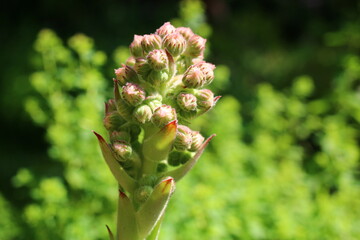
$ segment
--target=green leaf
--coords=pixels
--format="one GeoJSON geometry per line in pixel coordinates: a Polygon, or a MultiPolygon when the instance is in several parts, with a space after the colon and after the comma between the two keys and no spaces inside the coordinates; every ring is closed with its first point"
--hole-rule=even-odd
{"type": "Polygon", "coordinates": [[[190,160],[180,167],[174,170],[164,173],[164,176],[169,176],[173,177],[175,181],[178,181],[188,173],[193,167],[197,162],[200,157],[208,144],[212,138],[216,136],[217,135],[213,134],[207,139],[206,139],[202,145],[196,153],[190,160]]]}
{"type": "Polygon", "coordinates": [[[118,206],[117,221],[117,233],[118,235],[117,240],[139,240],[138,235],[136,219],[135,215],[135,211],[132,204],[130,200],[126,195],[126,194],[120,191],[119,192],[118,206]]]}
{"type": "Polygon", "coordinates": [[[162,129],[151,136],[144,140],[143,147],[143,153],[146,158],[155,161],[165,160],[172,146],[174,140],[175,140],[177,128],[177,121],[175,120],[166,125],[162,129]]]}
{"type": "Polygon", "coordinates": [[[127,191],[132,192],[133,188],[134,190],[135,183],[134,179],[132,179],[118,163],[114,157],[113,153],[111,149],[102,136],[97,133],[93,131],[96,136],[98,139],[100,147],[101,148],[104,159],[113,175],[119,184],[121,186],[127,191]]]}
{"type": "Polygon", "coordinates": [[[139,234],[141,239],[147,237],[151,232],[151,231],[155,229],[156,225],[163,215],[169,201],[171,195],[175,189],[175,183],[173,177],[167,177],[162,181],[157,185],[156,185],[152,193],[149,197],[147,201],[143,204],[136,214],[139,230],[139,234]]]}

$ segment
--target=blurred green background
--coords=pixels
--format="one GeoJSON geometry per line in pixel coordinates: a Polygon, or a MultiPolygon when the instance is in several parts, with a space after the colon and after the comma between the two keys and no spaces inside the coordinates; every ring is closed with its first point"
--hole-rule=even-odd
{"type": "Polygon", "coordinates": [[[200,239],[360,239],[360,2],[335,0],[257,1],[214,0],[152,1],[75,1],[36,0],[32,1],[9,1],[1,5],[0,99],[1,122],[0,213],[0,240],[24,239],[57,240],[107,239],[106,223],[114,230],[116,201],[116,185],[104,163],[91,130],[102,132],[103,102],[110,97],[113,72],[129,55],[127,47],[135,34],[145,34],[153,32],[167,20],[176,26],[189,26],[198,34],[208,39],[206,59],[217,65],[213,90],[223,96],[213,111],[194,122],[193,128],[201,130],[206,136],[217,134],[198,164],[188,176],[180,182],[167,211],[160,239],[188,240],[200,239]]]}

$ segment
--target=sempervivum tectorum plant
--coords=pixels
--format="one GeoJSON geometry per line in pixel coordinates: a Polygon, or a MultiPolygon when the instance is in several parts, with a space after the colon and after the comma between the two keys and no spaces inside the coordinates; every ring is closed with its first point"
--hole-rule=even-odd
{"type": "Polygon", "coordinates": [[[211,90],[204,88],[214,80],[214,65],[203,60],[203,56],[206,40],[195,34],[188,28],[182,27],[176,28],[167,22],[154,33],[142,36],[136,35],[129,48],[132,55],[128,60],[125,65],[115,70],[114,87],[114,98],[107,102],[105,108],[104,126],[109,132],[110,140],[109,144],[96,132],[104,158],[119,185],[117,234],[116,238],[109,229],[110,239],[125,240],[156,239],[161,221],[169,199],[175,188],[175,183],[185,176],[198,160],[208,143],[214,135],[210,136],[207,140],[197,131],[192,130],[187,126],[190,121],[210,110],[215,104],[219,98],[214,96],[211,90]]]}

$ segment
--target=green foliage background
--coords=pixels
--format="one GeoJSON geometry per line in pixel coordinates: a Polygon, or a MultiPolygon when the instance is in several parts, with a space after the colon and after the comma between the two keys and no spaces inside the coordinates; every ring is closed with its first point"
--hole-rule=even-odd
{"type": "MultiPolygon", "coordinates": [[[[112,69],[117,67],[128,57],[127,47],[133,34],[143,34],[153,31],[169,18],[175,26],[189,26],[198,34],[209,39],[207,60],[218,65],[213,90],[223,96],[213,111],[193,123],[193,128],[201,130],[206,136],[217,134],[194,170],[178,184],[165,218],[160,239],[188,240],[203,239],[360,239],[360,89],[360,33],[359,2],[352,4],[334,2],[311,5],[309,1],[299,2],[300,10],[275,0],[271,15],[262,10],[263,2],[242,5],[232,1],[210,1],[207,6],[199,1],[184,0],[174,9],[164,3],[159,7],[156,21],[137,27],[136,31],[128,26],[119,25],[114,34],[98,32],[103,47],[111,40],[113,48],[104,47],[104,51],[97,50],[94,39],[83,34],[61,37],[51,29],[44,29],[39,32],[33,45],[34,49],[26,60],[32,67],[21,71],[14,65],[1,76],[14,81],[2,87],[3,122],[21,123],[18,128],[2,140],[2,162],[0,192],[0,239],[54,239],[107,239],[105,223],[115,230],[116,185],[103,161],[91,130],[102,132],[103,103],[111,94],[112,69]],[[292,16],[296,11],[309,14],[298,18],[292,16]],[[15,112],[21,108],[28,114],[15,112]],[[210,16],[211,25],[205,19],[210,16]],[[319,10],[326,12],[317,16],[319,10]]],[[[111,24],[133,20],[145,13],[140,4],[119,8],[119,14],[136,9],[130,17],[115,21],[109,17],[111,24]]]]}

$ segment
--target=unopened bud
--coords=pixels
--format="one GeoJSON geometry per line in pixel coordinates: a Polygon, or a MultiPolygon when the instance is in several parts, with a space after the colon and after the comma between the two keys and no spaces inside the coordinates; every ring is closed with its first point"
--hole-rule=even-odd
{"type": "Polygon", "coordinates": [[[194,34],[190,28],[186,27],[180,27],[175,30],[182,35],[186,40],[189,40],[194,34]]]}
{"type": "Polygon", "coordinates": [[[126,61],[126,65],[133,67],[134,66],[136,62],[136,58],[134,56],[130,56],[126,61]]]}
{"type": "Polygon", "coordinates": [[[119,160],[120,161],[124,161],[130,158],[132,154],[132,150],[131,146],[125,143],[126,142],[119,141],[121,142],[117,142],[113,143],[112,147],[115,153],[120,157],[119,160]]]}
{"type": "Polygon", "coordinates": [[[191,159],[191,154],[189,152],[185,151],[171,151],[168,158],[168,164],[172,166],[178,166],[185,163],[191,159]]]}
{"type": "Polygon", "coordinates": [[[192,143],[192,130],[186,126],[182,125],[178,125],[176,137],[174,142],[174,146],[177,150],[182,151],[184,151],[190,148],[192,143]]]}
{"type": "Polygon", "coordinates": [[[161,49],[156,49],[152,51],[147,55],[147,59],[149,64],[154,70],[159,71],[167,68],[169,63],[169,61],[167,55],[165,51],[161,49]]]}
{"type": "Polygon", "coordinates": [[[170,34],[165,36],[163,42],[163,47],[165,47],[172,56],[175,57],[180,55],[185,51],[186,45],[186,41],[184,37],[179,33],[175,33],[177,32],[170,34]]]}
{"type": "Polygon", "coordinates": [[[143,52],[142,43],[143,36],[138,35],[134,35],[134,39],[132,43],[130,44],[129,48],[132,55],[137,58],[137,57],[141,57],[143,56],[143,52]]]}
{"type": "Polygon", "coordinates": [[[112,143],[121,141],[126,142],[130,142],[130,134],[126,131],[112,131],[110,135],[110,140],[112,143]]]}
{"type": "Polygon", "coordinates": [[[199,150],[199,149],[203,143],[205,139],[204,138],[200,133],[201,132],[195,131],[193,131],[192,134],[192,143],[190,149],[190,151],[195,151],[199,150]]]}
{"type": "Polygon", "coordinates": [[[148,75],[146,79],[146,80],[154,86],[158,86],[162,83],[168,80],[169,79],[169,75],[167,71],[163,70],[161,71],[151,70],[148,75]]]}
{"type": "Polygon", "coordinates": [[[153,190],[154,189],[150,186],[142,186],[140,187],[134,191],[134,199],[138,204],[142,204],[143,203],[148,199],[151,194],[153,190]]]}
{"type": "Polygon", "coordinates": [[[155,126],[160,127],[160,128],[164,126],[170,122],[174,120],[176,120],[176,111],[171,106],[167,105],[162,105],[155,110],[151,120],[155,126]]]}
{"type": "Polygon", "coordinates": [[[165,172],[166,171],[168,166],[167,165],[166,163],[159,163],[157,166],[157,172],[160,173],[165,172]]]}
{"type": "Polygon", "coordinates": [[[153,112],[159,107],[163,105],[162,104],[161,100],[157,99],[153,99],[149,101],[148,100],[147,104],[151,109],[153,112]]]}
{"type": "Polygon", "coordinates": [[[125,123],[125,120],[116,112],[109,112],[111,113],[107,114],[103,120],[104,127],[109,131],[113,131],[117,129],[123,124],[125,123]]]}
{"type": "Polygon", "coordinates": [[[134,69],[129,66],[125,65],[124,64],[121,68],[115,69],[115,72],[116,78],[118,81],[120,85],[123,85],[127,83],[125,82],[136,82],[138,81],[138,77],[136,71],[135,73],[134,69]]]}
{"type": "Polygon", "coordinates": [[[195,34],[190,37],[188,41],[188,45],[186,50],[186,54],[192,57],[195,57],[202,56],[205,49],[206,41],[207,40],[195,34]]]}
{"type": "Polygon", "coordinates": [[[196,94],[197,99],[197,103],[199,106],[199,107],[207,109],[212,107],[214,104],[214,95],[212,91],[208,89],[200,89],[202,90],[198,90],[196,94]]]}
{"type": "Polygon", "coordinates": [[[105,104],[105,114],[110,114],[108,113],[112,112],[116,111],[116,104],[115,99],[109,99],[105,104]]]}
{"type": "Polygon", "coordinates": [[[116,102],[117,107],[117,111],[124,119],[129,120],[131,119],[131,114],[133,110],[133,107],[128,104],[122,98],[118,98],[116,102]]]}
{"type": "Polygon", "coordinates": [[[211,82],[214,78],[214,73],[213,71],[216,67],[212,64],[204,62],[200,62],[196,64],[189,67],[184,74],[183,77],[182,82],[183,80],[184,85],[190,88],[197,88],[202,87],[211,83],[211,82]]]}
{"type": "Polygon", "coordinates": [[[156,34],[152,34],[148,35],[144,35],[142,40],[141,43],[143,49],[145,53],[147,53],[155,49],[160,49],[161,47],[161,42],[162,40],[160,36],[156,34]]]}
{"type": "Polygon", "coordinates": [[[162,37],[163,37],[176,31],[176,29],[172,24],[171,26],[170,22],[165,22],[167,23],[164,23],[161,27],[157,29],[155,33],[162,37]]]}
{"type": "Polygon", "coordinates": [[[136,84],[132,83],[126,83],[126,85],[122,87],[122,98],[129,104],[133,106],[136,106],[142,103],[142,102],[145,98],[145,92],[141,87],[136,84]]]}
{"type": "Polygon", "coordinates": [[[149,175],[142,177],[139,181],[139,183],[138,181],[139,186],[149,186],[154,187],[157,183],[158,177],[155,175],[149,175]]]}
{"type": "Polygon", "coordinates": [[[192,94],[186,93],[180,93],[177,97],[177,102],[181,109],[182,109],[185,111],[192,111],[196,109],[197,105],[197,101],[196,97],[192,94]]]}
{"type": "Polygon", "coordinates": [[[147,105],[143,105],[136,107],[133,113],[134,118],[140,123],[144,124],[145,123],[150,121],[152,116],[152,112],[151,108],[147,105]]]}

